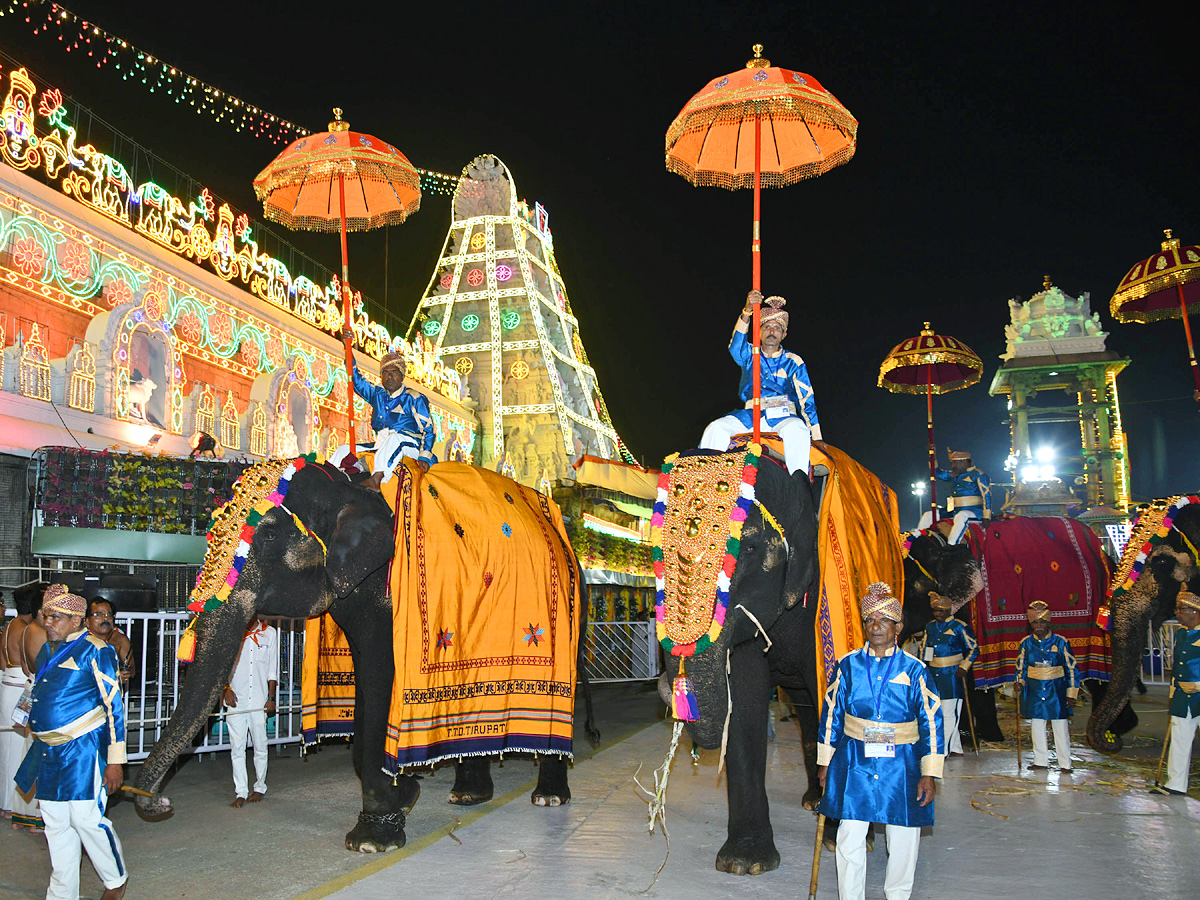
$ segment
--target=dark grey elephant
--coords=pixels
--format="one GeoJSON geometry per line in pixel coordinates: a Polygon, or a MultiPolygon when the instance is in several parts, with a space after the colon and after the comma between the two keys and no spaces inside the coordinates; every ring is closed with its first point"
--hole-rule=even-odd
{"type": "MultiPolygon", "coordinates": [[[[363,806],[356,825],[345,837],[347,849],[378,853],[405,845],[404,819],[420,793],[418,779],[404,774],[395,779],[384,773],[384,745],[394,673],[392,609],[385,591],[386,567],[393,554],[391,511],[379,493],[359,487],[334,466],[310,464],[295,472],[287,496],[287,510],[273,507],[257,524],[245,565],[227,602],[196,617],[196,660],[188,669],[179,703],[138,775],[138,787],[154,795],[136,798],[139,815],[153,821],[169,816],[173,810],[161,802],[159,791],[170,768],[213,711],[234,664],[246,625],[252,615],[304,618],[329,612],[347,636],[356,675],[353,762],[361,781],[363,806]],[[306,533],[297,528],[296,517],[311,531],[306,533]]],[[[488,758],[475,756],[458,767],[451,799],[464,804],[484,802],[493,796],[488,758]]],[[[538,806],[569,802],[566,759],[552,755],[542,760],[533,800],[538,806]]],[[[589,734],[593,734],[589,694],[585,691],[589,734]]]]}
{"type": "MultiPolygon", "coordinates": [[[[1175,602],[1182,584],[1186,582],[1193,589],[1200,585],[1200,576],[1193,548],[1200,546],[1200,505],[1193,503],[1182,508],[1175,517],[1170,533],[1149,555],[1140,576],[1129,589],[1115,592],[1110,605],[1112,656],[1112,678],[1106,694],[1095,704],[1087,725],[1087,741],[1095,749],[1102,752],[1118,752],[1122,747],[1120,717],[1140,676],[1143,654],[1149,629],[1156,630],[1174,614],[1175,602]]],[[[1143,542],[1132,538],[1126,548],[1126,554],[1137,555],[1143,542]]]]}

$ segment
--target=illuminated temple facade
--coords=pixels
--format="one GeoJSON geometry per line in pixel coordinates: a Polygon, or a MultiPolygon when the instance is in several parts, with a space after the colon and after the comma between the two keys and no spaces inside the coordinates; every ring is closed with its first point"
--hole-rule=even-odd
{"type": "MultiPolygon", "coordinates": [[[[250,218],[215,200],[205,188],[192,197],[176,196],[151,180],[137,184],[122,161],[79,139],[59,91],[36,83],[25,69],[8,69],[3,80],[4,140],[0,170],[0,330],[4,349],[0,372],[0,451],[27,457],[37,447],[51,444],[188,454],[191,434],[202,430],[218,440],[218,455],[251,459],[330,450],[347,439],[346,380],[340,340],[341,316],[337,278],[326,273],[323,284],[290,270],[284,261],[259,248],[250,218]]],[[[356,293],[354,326],[359,367],[374,381],[383,352],[404,345],[407,385],[429,396],[437,431],[436,453],[443,459],[454,445],[467,454],[474,452],[479,420],[464,404],[460,374],[442,364],[423,335],[408,344],[368,318],[356,293]]],[[[368,407],[356,402],[357,434],[371,438],[368,407]]]]}

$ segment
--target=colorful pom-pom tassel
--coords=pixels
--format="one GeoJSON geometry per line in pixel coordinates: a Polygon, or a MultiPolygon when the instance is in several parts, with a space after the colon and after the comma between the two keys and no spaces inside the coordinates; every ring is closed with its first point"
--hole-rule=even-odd
{"type": "Polygon", "coordinates": [[[192,625],[189,625],[183,634],[180,638],[176,653],[178,661],[184,663],[191,663],[194,661],[196,648],[196,637],[192,625]]]}
{"type": "Polygon", "coordinates": [[[1098,610],[1096,618],[1096,625],[1100,628],[1105,631],[1111,630],[1111,612],[1109,606],[1101,606],[1098,610]]]}
{"type": "Polygon", "coordinates": [[[682,721],[695,721],[699,718],[697,701],[691,679],[686,674],[684,659],[680,658],[679,673],[673,681],[673,714],[676,719],[682,721]]]}

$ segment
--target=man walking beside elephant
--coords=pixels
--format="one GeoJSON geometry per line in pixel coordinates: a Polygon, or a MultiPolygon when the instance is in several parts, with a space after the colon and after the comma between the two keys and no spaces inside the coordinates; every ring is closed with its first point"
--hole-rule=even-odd
{"type": "Polygon", "coordinates": [[[1071,772],[1069,722],[1079,691],[1079,683],[1076,662],[1069,643],[1063,636],[1051,634],[1051,613],[1046,602],[1038,600],[1028,604],[1027,614],[1033,634],[1026,637],[1020,645],[1016,667],[1016,685],[1020,693],[1022,714],[1031,719],[1031,734],[1034,751],[1033,769],[1048,769],[1047,721],[1051,722],[1059,768],[1065,772],[1071,772]]]}
{"type": "Polygon", "coordinates": [[[1168,774],[1165,789],[1170,794],[1187,794],[1192,745],[1200,715],[1200,597],[1185,589],[1178,594],[1176,602],[1176,617],[1183,628],[1176,633],[1170,704],[1168,774]]]}
{"type": "Polygon", "coordinates": [[[966,673],[980,654],[979,646],[969,625],[951,615],[952,601],[935,592],[930,592],[930,604],[934,619],[927,624],[921,640],[921,658],[926,664],[941,700],[944,721],[947,756],[957,756],[963,754],[959,726],[966,690],[964,679],[966,673]]]}
{"type": "Polygon", "coordinates": [[[884,893],[888,900],[907,900],[912,893],[921,827],[934,825],[935,779],[942,776],[945,743],[940,699],[928,683],[924,664],[895,645],[902,620],[902,606],[885,583],[874,582],[860,605],[868,645],[841,658],[827,693],[818,731],[819,778],[825,791],[818,810],[827,817],[841,819],[835,848],[841,900],[861,900],[865,897],[866,835],[870,822],[885,823],[889,851],[884,893]]]}

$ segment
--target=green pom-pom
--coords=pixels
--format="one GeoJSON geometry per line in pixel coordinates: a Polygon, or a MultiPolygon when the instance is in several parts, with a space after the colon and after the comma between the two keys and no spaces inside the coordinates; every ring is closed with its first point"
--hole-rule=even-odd
{"type": "Polygon", "coordinates": [[[651,548],[652,561],[663,561],[664,558],[662,548],[656,545],[651,548]]]}
{"type": "Polygon", "coordinates": [[[696,643],[695,654],[699,654],[711,646],[712,641],[709,635],[705,633],[696,643]]]}

